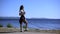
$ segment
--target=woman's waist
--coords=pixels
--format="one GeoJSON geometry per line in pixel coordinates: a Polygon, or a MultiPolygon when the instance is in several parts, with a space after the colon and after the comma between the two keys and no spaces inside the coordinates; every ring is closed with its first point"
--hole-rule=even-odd
{"type": "Polygon", "coordinates": [[[26,18],[25,17],[24,15],[21,15],[21,19],[22,17],[26,18]]]}

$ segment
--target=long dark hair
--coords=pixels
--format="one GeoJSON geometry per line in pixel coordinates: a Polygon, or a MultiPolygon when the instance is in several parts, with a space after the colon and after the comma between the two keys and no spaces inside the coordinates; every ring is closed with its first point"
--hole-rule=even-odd
{"type": "Polygon", "coordinates": [[[23,10],[24,8],[24,6],[22,4],[20,7],[20,10],[23,10]]]}

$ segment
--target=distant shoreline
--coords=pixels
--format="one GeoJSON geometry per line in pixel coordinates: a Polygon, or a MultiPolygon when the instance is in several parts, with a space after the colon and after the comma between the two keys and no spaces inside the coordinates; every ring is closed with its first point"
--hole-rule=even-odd
{"type": "MultiPolygon", "coordinates": [[[[56,19],[46,18],[25,18],[28,19],[36,19],[47,20],[60,20],[60,19],[56,19]]],[[[0,17],[0,19],[19,19],[21,17],[0,17]]]]}

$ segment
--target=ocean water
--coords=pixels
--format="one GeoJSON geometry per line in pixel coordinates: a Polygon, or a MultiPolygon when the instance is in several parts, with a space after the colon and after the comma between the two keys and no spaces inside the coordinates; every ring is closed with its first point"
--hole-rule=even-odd
{"type": "MultiPolygon", "coordinates": [[[[60,19],[27,19],[28,23],[28,28],[34,28],[44,30],[60,30],[60,19]]],[[[0,24],[2,24],[5,28],[9,22],[14,28],[20,28],[20,26],[19,19],[0,19],[0,24]]],[[[24,26],[24,23],[23,24],[24,26]]]]}

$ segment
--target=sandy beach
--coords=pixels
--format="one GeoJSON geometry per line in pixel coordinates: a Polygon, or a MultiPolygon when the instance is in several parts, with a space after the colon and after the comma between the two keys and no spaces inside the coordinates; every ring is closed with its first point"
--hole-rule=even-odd
{"type": "Polygon", "coordinates": [[[0,33],[1,34],[60,34],[58,33],[46,33],[34,32],[16,32],[14,33],[0,33]]]}
{"type": "Polygon", "coordinates": [[[29,28],[27,32],[22,31],[24,32],[20,32],[20,29],[16,28],[0,28],[0,34],[60,34],[60,30],[43,30],[35,29],[31,29],[29,28]]]}

